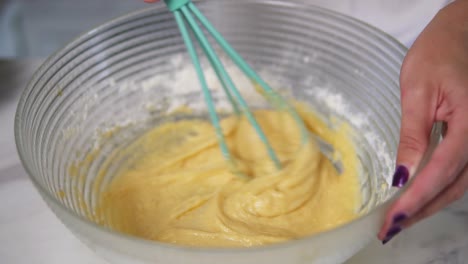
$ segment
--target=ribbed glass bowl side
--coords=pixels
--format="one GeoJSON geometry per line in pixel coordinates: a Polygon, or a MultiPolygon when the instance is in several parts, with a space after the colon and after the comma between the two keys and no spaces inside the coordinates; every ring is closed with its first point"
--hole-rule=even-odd
{"type": "MultiPolygon", "coordinates": [[[[348,120],[361,133],[355,137],[363,167],[363,217],[337,229],[297,241],[257,249],[227,250],[194,250],[145,241],[109,231],[93,223],[100,220],[93,212],[99,192],[111,179],[119,164],[106,164],[106,160],[116,149],[127,145],[157,122],[168,109],[168,101],[172,100],[173,90],[181,87],[154,85],[154,76],[173,76],[181,67],[173,61],[186,52],[172,15],[162,7],[140,11],[117,19],[86,33],[49,58],[35,74],[23,94],[17,110],[15,129],[18,150],[24,165],[41,194],[65,224],[95,249],[115,263],[140,263],[127,261],[160,261],[167,263],[236,263],[254,263],[266,261],[273,263],[340,263],[364,246],[375,234],[387,203],[383,204],[392,194],[385,178],[391,174],[398,138],[400,116],[398,75],[406,49],[384,33],[353,19],[300,2],[251,0],[241,1],[218,0],[196,2],[200,8],[227,39],[255,69],[276,77],[274,82],[293,96],[311,104],[325,116],[333,114],[348,120]],[[340,99],[346,103],[346,108],[340,108],[340,99]],[[103,166],[107,166],[106,173],[101,174],[103,166]]],[[[193,94],[180,94],[180,100],[190,98],[193,94]]],[[[193,85],[199,86],[194,78],[193,85]]]]}

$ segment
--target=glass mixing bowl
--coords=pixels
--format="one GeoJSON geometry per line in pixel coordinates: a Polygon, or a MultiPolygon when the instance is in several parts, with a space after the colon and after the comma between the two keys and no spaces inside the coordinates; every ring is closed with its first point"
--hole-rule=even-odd
{"type": "Polygon", "coordinates": [[[370,26],[348,17],[297,1],[263,0],[212,0],[196,2],[199,7],[227,39],[254,68],[267,76],[274,76],[274,86],[283,88],[289,95],[307,102],[326,118],[333,115],[347,120],[358,132],[354,139],[361,159],[363,205],[358,209],[362,215],[356,220],[332,230],[294,241],[257,248],[239,249],[194,249],[159,243],[128,236],[98,225],[93,209],[101,191],[112,178],[117,167],[126,157],[109,164],[106,160],[163,119],[166,113],[178,104],[202,102],[197,80],[189,75],[177,75],[185,61],[185,49],[172,15],[163,4],[121,17],[86,33],[49,58],[36,73],[23,93],[17,111],[15,129],[18,150],[23,163],[36,187],[49,206],[68,228],[97,253],[114,263],[217,263],[341,263],[365,246],[377,233],[388,205],[395,193],[387,184],[392,173],[398,140],[400,119],[399,92],[399,71],[406,49],[391,37],[370,26]],[[180,87],[180,80],[185,78],[194,88],[180,87]]]}

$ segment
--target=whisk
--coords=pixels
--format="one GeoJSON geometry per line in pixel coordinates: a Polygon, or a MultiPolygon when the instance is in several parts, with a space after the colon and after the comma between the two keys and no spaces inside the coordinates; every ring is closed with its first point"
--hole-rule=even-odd
{"type": "MultiPolygon", "coordinates": [[[[289,112],[300,127],[301,135],[301,140],[305,143],[311,136],[297,112],[257,74],[212,25],[208,20],[192,2],[191,0],[164,0],[165,4],[174,15],[184,42],[193,64],[198,78],[201,85],[211,121],[214,127],[221,150],[223,156],[230,164],[234,164],[229,150],[226,143],[212,97],[205,78],[194,44],[190,38],[189,29],[190,29],[206,55],[218,78],[236,114],[244,114],[255,130],[265,147],[270,158],[279,170],[281,167],[281,163],[272,147],[241,94],[230,77],[217,54],[209,42],[198,22],[205,27],[209,33],[224,51],[250,80],[260,88],[259,92],[273,105],[289,112]]],[[[334,148],[329,144],[313,134],[312,137],[316,140],[321,151],[333,164],[339,173],[342,171],[342,163],[333,159],[334,148]]]]}

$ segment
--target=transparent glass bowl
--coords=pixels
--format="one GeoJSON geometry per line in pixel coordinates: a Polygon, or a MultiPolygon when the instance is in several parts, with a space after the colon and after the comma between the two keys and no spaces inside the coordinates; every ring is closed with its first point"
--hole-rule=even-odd
{"type": "MultiPolygon", "coordinates": [[[[272,263],[341,263],[365,246],[376,235],[385,211],[394,192],[386,183],[392,172],[398,139],[400,118],[399,95],[399,71],[406,49],[394,39],[372,27],[348,17],[300,2],[251,0],[239,1],[225,0],[197,1],[198,6],[236,49],[259,71],[275,77],[276,86],[285,88],[289,94],[309,103],[326,117],[332,114],[348,120],[360,133],[355,139],[362,165],[362,181],[363,203],[360,210],[363,216],[339,228],[299,240],[259,248],[239,249],[194,249],[148,241],[118,233],[95,224],[96,219],[92,212],[100,192],[113,177],[118,164],[106,164],[106,159],[120,148],[127,145],[162,119],[174,97],[173,91],[180,91],[176,98],[182,102],[201,101],[199,92],[184,92],[175,82],[158,83],[154,78],[160,76],[176,79],[180,65],[174,62],[177,57],[184,56],[186,51],[172,15],[163,4],[118,18],[83,35],[49,58],[35,74],[22,96],[17,110],[15,130],[19,154],[33,182],[47,203],[68,228],[100,255],[115,263],[272,263]],[[106,166],[106,175],[98,174],[106,166]]],[[[193,87],[198,87],[197,80],[193,79],[193,87]]]]}

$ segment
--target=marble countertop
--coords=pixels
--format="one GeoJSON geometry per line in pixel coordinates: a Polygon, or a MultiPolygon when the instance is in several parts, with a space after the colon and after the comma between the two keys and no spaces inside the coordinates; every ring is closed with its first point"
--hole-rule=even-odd
{"type": "MultiPolygon", "coordinates": [[[[0,263],[35,264],[45,263],[49,264],[76,263],[102,264],[106,263],[73,236],[46,206],[32,185],[19,161],[14,144],[13,127],[14,114],[20,91],[39,64],[41,60],[29,60],[27,61],[0,61],[0,202],[0,259],[0,263]]],[[[347,262],[347,264],[468,264],[468,194],[461,200],[434,216],[409,229],[404,231],[384,247],[377,239],[347,262]]]]}

